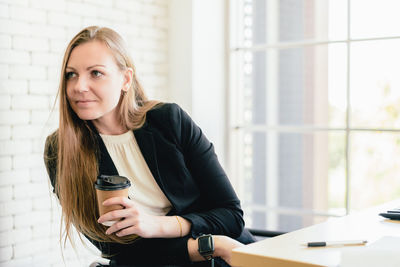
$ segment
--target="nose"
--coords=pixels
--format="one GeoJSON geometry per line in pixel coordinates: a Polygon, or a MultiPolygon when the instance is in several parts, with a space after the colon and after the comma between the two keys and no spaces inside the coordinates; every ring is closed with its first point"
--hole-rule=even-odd
{"type": "Polygon", "coordinates": [[[78,77],[78,78],[75,85],[75,91],[81,93],[89,91],[89,86],[85,78],[81,77],[78,77]]]}

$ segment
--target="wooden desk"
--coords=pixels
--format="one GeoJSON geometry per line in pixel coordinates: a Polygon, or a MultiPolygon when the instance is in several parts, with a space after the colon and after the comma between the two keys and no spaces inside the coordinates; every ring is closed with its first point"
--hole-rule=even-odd
{"type": "Polygon", "coordinates": [[[396,207],[400,207],[400,199],[391,202],[343,217],[331,219],[325,222],[272,238],[267,239],[242,247],[233,250],[232,257],[232,266],[248,267],[269,266],[283,267],[328,266],[339,266],[341,258],[341,250],[350,248],[348,247],[331,247],[309,248],[301,245],[312,241],[353,240],[368,240],[369,244],[384,236],[400,236],[400,221],[396,221],[385,219],[377,214],[396,207]]]}

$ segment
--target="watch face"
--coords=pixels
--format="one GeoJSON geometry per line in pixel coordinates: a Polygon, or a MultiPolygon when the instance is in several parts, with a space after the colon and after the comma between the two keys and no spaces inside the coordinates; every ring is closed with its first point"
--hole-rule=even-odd
{"type": "Polygon", "coordinates": [[[213,241],[211,235],[206,235],[208,236],[203,236],[199,237],[198,244],[199,248],[199,252],[202,253],[209,253],[214,251],[214,246],[213,241]]]}

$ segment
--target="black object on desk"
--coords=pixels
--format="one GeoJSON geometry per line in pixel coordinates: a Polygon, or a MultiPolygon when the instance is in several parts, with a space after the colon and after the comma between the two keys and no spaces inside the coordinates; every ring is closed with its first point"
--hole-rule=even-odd
{"type": "Polygon", "coordinates": [[[389,211],[385,213],[380,213],[379,215],[386,218],[394,220],[400,220],[400,213],[396,212],[391,212],[389,211]]]}

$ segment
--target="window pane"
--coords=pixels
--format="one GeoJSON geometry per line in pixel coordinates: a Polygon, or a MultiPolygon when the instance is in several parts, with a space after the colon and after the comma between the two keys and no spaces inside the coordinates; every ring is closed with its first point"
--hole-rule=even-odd
{"type": "Polygon", "coordinates": [[[377,37],[396,36],[400,36],[400,18],[399,14],[400,6],[400,1],[396,0],[351,0],[351,38],[366,38],[377,37]]]}
{"type": "MultiPolygon", "coordinates": [[[[243,165],[241,176],[242,197],[243,207],[247,213],[248,208],[267,211],[273,209],[289,209],[290,213],[296,210],[305,213],[315,212],[324,213],[344,214],[345,204],[345,134],[338,132],[328,132],[306,133],[251,132],[244,131],[241,143],[243,147],[239,160],[243,165]]],[[[250,219],[257,226],[265,223],[258,214],[250,219]]],[[[300,222],[285,222],[280,222],[297,227],[300,222]]]]}
{"type": "Polygon", "coordinates": [[[400,128],[400,77],[399,73],[400,65],[400,39],[396,40],[376,41],[361,42],[352,44],[351,49],[351,86],[350,90],[351,96],[351,126],[354,127],[391,128],[395,127],[400,128]]]}
{"type": "Polygon", "coordinates": [[[283,214],[279,214],[280,227],[280,231],[284,231],[287,232],[299,229],[319,223],[326,221],[329,218],[327,217],[308,215],[301,215],[283,214]]]}
{"type": "Polygon", "coordinates": [[[326,221],[329,217],[325,216],[321,216],[309,214],[288,214],[285,210],[275,211],[258,210],[256,209],[248,208],[246,211],[245,218],[246,226],[251,228],[260,229],[266,229],[272,231],[279,231],[288,232],[296,230],[326,221]]]}
{"type": "Polygon", "coordinates": [[[351,134],[350,139],[351,148],[350,149],[351,154],[350,159],[350,169],[351,189],[350,187],[351,198],[350,202],[352,209],[360,209],[392,200],[396,198],[400,197],[400,166],[399,162],[400,156],[400,133],[374,133],[358,132],[351,134]]]}
{"type": "Polygon", "coordinates": [[[264,0],[240,1],[232,0],[231,5],[238,5],[240,12],[235,13],[235,23],[241,32],[240,37],[234,46],[243,46],[247,47],[255,45],[281,42],[310,41],[321,41],[343,39],[347,37],[347,0],[264,0]]]}
{"type": "Polygon", "coordinates": [[[325,45],[277,50],[259,51],[252,52],[248,51],[242,51],[235,53],[242,68],[238,70],[242,77],[235,82],[239,82],[236,93],[238,104],[234,106],[242,109],[238,114],[238,123],[251,124],[266,124],[270,126],[284,125],[345,127],[346,101],[346,48],[344,44],[325,45]]]}

